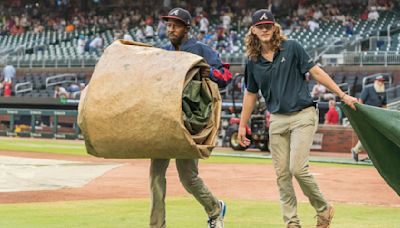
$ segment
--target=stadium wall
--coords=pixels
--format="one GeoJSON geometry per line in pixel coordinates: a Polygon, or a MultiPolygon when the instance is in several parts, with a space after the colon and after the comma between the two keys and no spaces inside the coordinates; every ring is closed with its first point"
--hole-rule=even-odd
{"type": "Polygon", "coordinates": [[[350,126],[334,125],[319,125],[317,132],[319,134],[322,136],[321,147],[320,149],[315,149],[313,150],[324,152],[338,152],[349,153],[351,149],[357,142],[358,138],[356,134],[350,126]]]}

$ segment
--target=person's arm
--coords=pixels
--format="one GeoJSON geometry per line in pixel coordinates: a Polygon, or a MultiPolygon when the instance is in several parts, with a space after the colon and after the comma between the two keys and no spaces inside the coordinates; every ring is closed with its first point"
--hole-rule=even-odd
{"type": "Polygon", "coordinates": [[[329,110],[325,115],[325,117],[324,124],[328,124],[330,119],[329,110]]]}
{"type": "Polygon", "coordinates": [[[211,49],[209,46],[202,44],[203,50],[203,56],[206,61],[210,66],[210,71],[209,78],[213,81],[217,83],[219,88],[223,88],[227,86],[231,80],[232,76],[231,72],[229,70],[230,66],[231,65],[222,63],[221,59],[219,58],[218,53],[211,49]]]}
{"type": "Polygon", "coordinates": [[[212,66],[211,65],[210,72],[210,76],[209,74],[210,79],[217,83],[219,87],[219,88],[223,88],[227,86],[231,80],[232,79],[232,75],[229,69],[231,65],[223,63],[221,67],[215,68],[212,66]]]}
{"type": "Polygon", "coordinates": [[[251,116],[254,106],[254,105],[257,100],[257,93],[253,93],[248,91],[245,91],[242,108],[241,116],[238,133],[238,137],[239,143],[243,146],[248,146],[250,145],[250,141],[246,136],[246,127],[247,123],[251,116]]]}
{"type": "Polygon", "coordinates": [[[356,110],[354,103],[356,103],[359,101],[354,97],[348,95],[341,90],[338,86],[325,71],[320,68],[319,66],[315,65],[309,71],[312,76],[315,80],[319,82],[331,91],[335,93],[344,103],[348,105],[355,110],[356,110]]]}
{"type": "Polygon", "coordinates": [[[296,41],[292,42],[292,47],[297,58],[299,62],[299,69],[302,74],[306,74],[306,72],[309,72],[313,78],[331,91],[337,94],[341,99],[345,103],[355,110],[354,102],[357,102],[357,99],[351,96],[344,93],[338,86],[329,76],[326,72],[313,62],[313,60],[308,54],[302,46],[296,41]]]}
{"type": "Polygon", "coordinates": [[[250,145],[251,141],[250,140],[246,138],[246,126],[251,116],[252,112],[253,111],[255,102],[257,101],[259,88],[254,78],[253,72],[252,69],[252,62],[247,62],[245,68],[244,83],[246,88],[243,100],[241,116],[238,133],[238,140],[240,144],[241,145],[245,147],[250,145]]]}

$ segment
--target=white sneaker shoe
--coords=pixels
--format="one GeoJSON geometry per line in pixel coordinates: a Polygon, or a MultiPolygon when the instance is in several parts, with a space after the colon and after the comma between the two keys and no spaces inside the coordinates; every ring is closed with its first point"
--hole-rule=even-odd
{"type": "Polygon", "coordinates": [[[219,216],[216,218],[215,219],[211,218],[208,219],[208,228],[224,228],[224,218],[226,211],[226,204],[221,200],[219,200],[221,210],[219,216]]]}

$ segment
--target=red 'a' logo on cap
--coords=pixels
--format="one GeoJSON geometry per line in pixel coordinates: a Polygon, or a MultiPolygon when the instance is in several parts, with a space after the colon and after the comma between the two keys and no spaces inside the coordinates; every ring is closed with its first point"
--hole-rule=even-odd
{"type": "Polygon", "coordinates": [[[265,12],[260,18],[259,20],[261,21],[262,20],[268,20],[268,17],[265,12]]]}

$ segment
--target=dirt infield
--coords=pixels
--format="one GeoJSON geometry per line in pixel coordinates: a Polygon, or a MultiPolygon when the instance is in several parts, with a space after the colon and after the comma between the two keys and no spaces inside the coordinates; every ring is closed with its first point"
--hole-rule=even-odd
{"type": "MultiPolygon", "coordinates": [[[[12,192],[0,193],[0,203],[44,202],[74,200],[103,199],[130,198],[148,198],[148,178],[149,160],[109,160],[87,157],[27,152],[0,152],[0,155],[35,158],[58,159],[74,161],[84,161],[100,163],[117,163],[122,165],[97,178],[81,188],[71,188],[58,190],[40,191],[12,192]]],[[[311,166],[311,170],[314,174],[326,198],[331,202],[336,202],[395,206],[400,207],[400,198],[384,181],[373,167],[361,168],[333,167],[311,166]]],[[[200,175],[215,195],[221,198],[254,199],[278,201],[279,197],[276,185],[274,172],[272,164],[208,164],[200,163],[200,175]]],[[[167,196],[185,196],[189,195],[180,184],[174,162],[172,160],[167,173],[168,185],[167,196]]],[[[306,197],[302,194],[298,184],[294,180],[297,196],[300,201],[307,201],[306,197]]]]}

